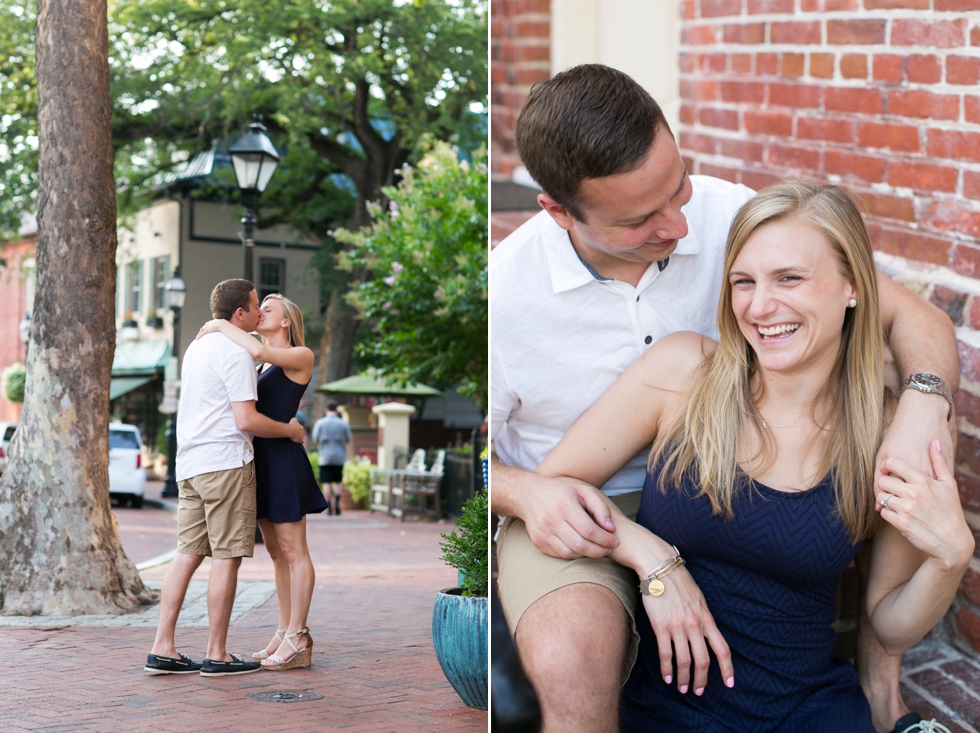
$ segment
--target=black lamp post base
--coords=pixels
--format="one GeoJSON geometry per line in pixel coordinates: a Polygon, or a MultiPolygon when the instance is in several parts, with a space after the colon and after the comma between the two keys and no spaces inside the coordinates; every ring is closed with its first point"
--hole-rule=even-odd
{"type": "Polygon", "coordinates": [[[177,498],[179,494],[177,483],[173,476],[168,476],[165,480],[164,487],[161,496],[165,498],[177,498]]]}

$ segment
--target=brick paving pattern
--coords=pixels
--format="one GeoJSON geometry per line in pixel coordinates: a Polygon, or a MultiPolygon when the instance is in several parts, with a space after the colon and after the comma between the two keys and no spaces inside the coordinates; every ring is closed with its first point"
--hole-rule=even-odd
{"type": "Polygon", "coordinates": [[[934,717],[955,733],[980,733],[980,665],[974,655],[968,656],[942,640],[943,633],[937,630],[926,640],[910,651],[904,659],[902,677],[902,692],[909,707],[927,718],[934,717]]]}
{"type": "MultiPolygon", "coordinates": [[[[450,530],[452,525],[393,520],[376,513],[350,512],[338,517],[313,516],[307,529],[317,578],[309,624],[314,641],[313,668],[277,673],[263,671],[238,677],[204,678],[197,675],[151,676],[141,670],[153,639],[153,627],[72,625],[54,620],[25,627],[0,627],[0,643],[9,654],[0,674],[0,731],[41,733],[159,731],[178,733],[207,730],[225,733],[260,731],[335,731],[397,733],[408,731],[488,731],[488,713],[467,708],[446,680],[435,657],[431,637],[432,610],[437,590],[456,585],[455,572],[440,562],[439,535],[450,530]],[[323,699],[290,703],[269,703],[247,699],[249,693],[313,691],[323,699]]],[[[253,605],[234,622],[229,632],[229,650],[248,654],[268,643],[278,624],[274,595],[254,606],[255,595],[270,591],[272,565],[263,547],[257,545],[254,558],[243,561],[238,601],[253,605]]],[[[172,550],[177,539],[174,515],[149,506],[141,510],[115,509],[125,550],[135,562],[143,562],[172,550]]],[[[200,660],[206,647],[207,627],[181,624],[177,634],[178,649],[200,660]]],[[[145,581],[154,585],[164,576],[165,564],[141,572],[145,581]]],[[[195,585],[207,582],[207,560],[195,576],[195,585]]],[[[159,495],[159,485],[149,487],[147,496],[159,495]]]]}

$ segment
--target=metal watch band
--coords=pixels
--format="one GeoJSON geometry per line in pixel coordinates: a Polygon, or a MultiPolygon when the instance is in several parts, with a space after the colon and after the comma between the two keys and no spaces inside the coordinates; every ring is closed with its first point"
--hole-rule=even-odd
{"type": "Polygon", "coordinates": [[[949,406],[949,411],[947,417],[947,421],[951,420],[953,412],[953,401],[951,393],[943,379],[934,373],[920,372],[909,376],[905,381],[902,388],[903,393],[906,389],[912,388],[924,393],[936,394],[942,396],[947,402],[949,406]]]}

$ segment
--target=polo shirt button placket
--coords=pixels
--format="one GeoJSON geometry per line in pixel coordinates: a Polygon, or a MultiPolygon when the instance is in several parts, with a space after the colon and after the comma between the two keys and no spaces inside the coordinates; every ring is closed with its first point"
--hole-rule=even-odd
{"type": "Polygon", "coordinates": [[[644,343],[648,345],[652,343],[652,339],[653,340],[651,335],[647,335],[644,339],[644,343]]]}

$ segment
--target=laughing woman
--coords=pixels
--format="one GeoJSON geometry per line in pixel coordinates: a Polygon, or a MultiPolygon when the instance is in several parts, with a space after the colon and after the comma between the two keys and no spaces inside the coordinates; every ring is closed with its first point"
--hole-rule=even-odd
{"type": "MultiPolygon", "coordinates": [[[[306,625],[314,587],[315,574],[306,539],[306,514],[323,512],[327,506],[304,448],[293,441],[257,438],[253,439],[255,457],[257,518],[266,548],[273,559],[279,612],[279,629],[267,647],[252,657],[262,660],[263,668],[274,671],[310,666],[313,643],[306,625]]],[[[265,340],[264,344],[223,320],[211,320],[201,329],[197,338],[214,331],[219,331],[249,352],[252,357],[262,362],[258,379],[257,412],[285,423],[295,416],[312,374],[314,353],[304,345],[303,317],[297,305],[279,294],[272,294],[263,299],[257,331],[265,340]]]]}
{"type": "Polygon", "coordinates": [[[882,336],[873,255],[864,222],[852,199],[841,188],[787,181],[763,191],[739,210],[729,235],[718,317],[720,342],[690,333],[674,334],[651,347],[570,430],[537,470],[545,475],[570,477],[600,487],[646,445],[654,442],[636,525],[610,505],[620,543],[611,558],[638,572],[649,628],[642,634],[637,663],[623,693],[622,731],[826,731],[874,733],[870,710],[852,665],[834,658],[833,606],[838,580],[866,539],[875,534],[867,601],[873,630],[888,653],[899,654],[922,638],[947,611],[975,545],[937,439],[931,449],[936,481],[896,458],[888,460],[877,500],[873,488],[874,460],[894,399],[884,399],[882,336]]]}

